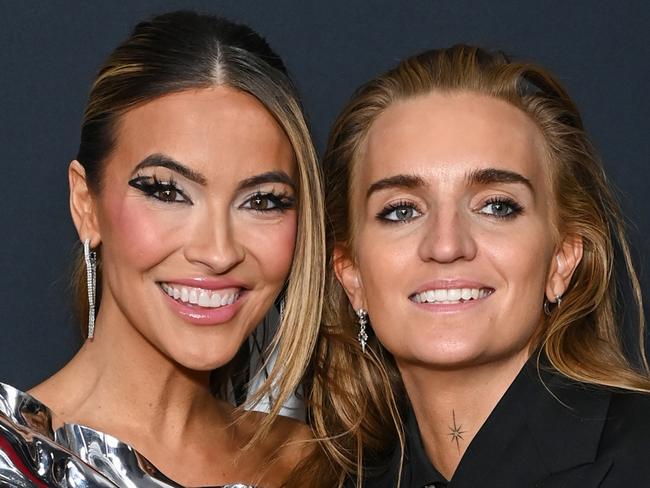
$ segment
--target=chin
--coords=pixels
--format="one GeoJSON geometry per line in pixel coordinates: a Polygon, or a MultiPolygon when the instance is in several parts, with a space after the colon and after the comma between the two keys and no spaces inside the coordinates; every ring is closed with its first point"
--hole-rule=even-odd
{"type": "Polygon", "coordinates": [[[409,353],[410,358],[405,358],[407,362],[413,362],[433,369],[448,370],[461,369],[478,365],[486,362],[485,352],[469,344],[464,344],[454,343],[452,344],[436,344],[436,346],[423,348],[421,344],[417,344],[409,353]]]}
{"type": "Polygon", "coordinates": [[[175,362],[184,368],[199,372],[208,372],[219,368],[230,362],[234,357],[237,351],[233,351],[232,354],[228,354],[224,351],[194,352],[185,351],[170,355],[175,362]]]}

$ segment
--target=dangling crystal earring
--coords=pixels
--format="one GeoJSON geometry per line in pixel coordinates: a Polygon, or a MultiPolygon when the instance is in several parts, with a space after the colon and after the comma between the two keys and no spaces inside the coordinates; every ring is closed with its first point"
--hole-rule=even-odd
{"type": "Polygon", "coordinates": [[[278,323],[280,324],[282,323],[284,318],[285,305],[285,301],[283,298],[280,302],[279,307],[279,318],[278,323]]]}
{"type": "Polygon", "coordinates": [[[85,239],[83,243],[84,249],[84,257],[86,266],[87,280],[88,306],[89,304],[88,321],[88,333],[87,335],[88,339],[93,339],[94,335],[95,321],[95,309],[96,287],[96,252],[90,250],[90,239],[85,239]]]}
{"type": "Polygon", "coordinates": [[[364,309],[360,309],[356,311],[356,313],[358,318],[359,330],[357,337],[362,349],[362,352],[365,354],[368,337],[366,330],[366,327],[368,323],[368,312],[364,309]]]}

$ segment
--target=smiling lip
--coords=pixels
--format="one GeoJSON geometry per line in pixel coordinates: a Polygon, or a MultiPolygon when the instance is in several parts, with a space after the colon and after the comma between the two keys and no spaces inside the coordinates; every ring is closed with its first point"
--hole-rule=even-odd
{"type": "Polygon", "coordinates": [[[466,280],[437,280],[420,285],[417,290],[409,296],[409,300],[419,307],[440,312],[449,312],[465,310],[481,302],[494,293],[495,289],[479,282],[466,280]]]}
{"type": "Polygon", "coordinates": [[[229,321],[237,312],[246,298],[247,290],[241,283],[233,280],[206,278],[190,278],[188,279],[177,279],[158,283],[161,292],[172,311],[185,321],[197,325],[218,325],[229,321]]]}

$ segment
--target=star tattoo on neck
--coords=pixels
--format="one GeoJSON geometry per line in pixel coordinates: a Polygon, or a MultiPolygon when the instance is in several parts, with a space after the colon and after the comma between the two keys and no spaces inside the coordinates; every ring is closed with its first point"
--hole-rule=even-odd
{"type": "Polygon", "coordinates": [[[456,411],[452,410],[453,422],[453,428],[451,425],[449,428],[451,432],[447,434],[451,437],[451,443],[455,442],[457,446],[458,452],[460,455],[460,448],[459,441],[464,439],[462,435],[468,431],[462,431],[462,425],[457,425],[455,417],[455,412],[456,411]]]}

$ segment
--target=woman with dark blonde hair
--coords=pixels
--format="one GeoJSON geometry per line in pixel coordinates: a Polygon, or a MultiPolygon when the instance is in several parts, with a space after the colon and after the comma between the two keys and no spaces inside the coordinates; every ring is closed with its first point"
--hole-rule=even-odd
{"type": "Polygon", "coordinates": [[[512,61],[501,54],[463,45],[421,53],[359,88],[335,123],[325,156],[329,268],[322,335],[315,354],[315,378],[311,390],[311,419],[329,462],[305,464],[306,471],[325,486],[406,487],[612,487],[649,485],[650,387],[644,350],[644,320],[640,289],[623,228],[623,220],[574,103],[555,78],[540,66],[512,61]],[[625,353],[614,267],[625,269],[637,308],[639,350],[630,357],[625,353]]]}
{"type": "Polygon", "coordinates": [[[68,364],[27,394],[0,383],[0,485],[16,487],[178,487],[183,486],[280,487],[304,454],[304,441],[310,437],[306,425],[277,415],[301,381],[317,337],[323,288],[324,254],[323,200],[319,167],[297,92],[282,61],[251,28],[218,17],[175,11],[141,23],[104,63],[93,85],[82,124],[80,149],[69,167],[70,209],[82,245],[76,281],[86,341],[68,364]],[[277,302],[281,320],[272,343],[276,368],[265,363],[267,377],[246,369],[250,334],[277,302]],[[260,386],[244,405],[236,407],[228,400],[239,395],[249,379],[260,386]],[[268,399],[273,399],[268,416],[247,410],[268,399]]]}

